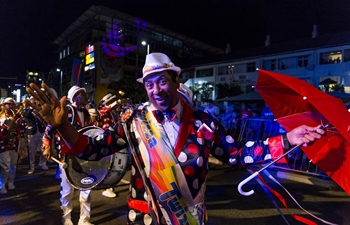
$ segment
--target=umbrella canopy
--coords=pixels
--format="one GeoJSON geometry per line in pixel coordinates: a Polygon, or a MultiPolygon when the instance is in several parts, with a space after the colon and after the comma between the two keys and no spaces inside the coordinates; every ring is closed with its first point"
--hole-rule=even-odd
{"type": "Polygon", "coordinates": [[[346,108],[341,100],[334,97],[319,90],[312,85],[300,79],[282,74],[263,70],[259,70],[259,76],[255,87],[274,114],[278,122],[288,131],[289,131],[300,125],[305,124],[311,126],[315,126],[319,124],[332,124],[326,130],[326,134],[319,140],[315,142],[310,146],[302,148],[309,159],[319,167],[346,191],[350,196],[350,136],[349,132],[350,120],[350,115],[346,108]]]}
{"type": "Polygon", "coordinates": [[[259,101],[263,100],[263,99],[259,93],[254,91],[255,92],[245,93],[240,95],[229,97],[218,99],[215,101],[259,101]]]}
{"type": "Polygon", "coordinates": [[[319,81],[319,85],[336,84],[338,83],[338,82],[334,80],[333,80],[330,78],[326,78],[326,79],[320,82],[319,81]]]}

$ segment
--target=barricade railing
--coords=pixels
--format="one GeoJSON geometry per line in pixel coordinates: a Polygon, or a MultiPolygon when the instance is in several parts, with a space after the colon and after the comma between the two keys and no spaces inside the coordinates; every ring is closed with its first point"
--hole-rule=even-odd
{"type": "MultiPolygon", "coordinates": [[[[281,125],[277,122],[272,119],[258,118],[247,118],[242,121],[239,131],[238,140],[242,143],[249,141],[253,141],[264,140],[269,137],[275,136],[284,133],[285,131],[281,125]]],[[[329,178],[324,172],[309,160],[300,147],[295,150],[288,155],[288,164],[276,164],[270,167],[280,170],[288,171],[297,173],[302,174],[316,176],[322,178],[329,178]]]]}

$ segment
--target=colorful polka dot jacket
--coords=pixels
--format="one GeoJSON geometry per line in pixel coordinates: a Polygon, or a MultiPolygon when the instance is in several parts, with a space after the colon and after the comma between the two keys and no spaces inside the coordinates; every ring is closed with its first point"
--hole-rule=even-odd
{"type": "MultiPolygon", "coordinates": [[[[176,144],[173,149],[173,153],[176,163],[176,167],[181,170],[181,178],[176,177],[185,181],[188,196],[194,204],[184,208],[196,216],[193,224],[202,224],[206,217],[204,199],[206,177],[209,169],[208,163],[210,155],[226,163],[241,163],[242,165],[256,163],[265,163],[283,154],[281,136],[270,138],[264,141],[251,141],[246,143],[242,146],[231,137],[220,123],[211,116],[201,111],[197,111],[184,104],[183,109],[184,111],[176,144]]],[[[80,135],[77,142],[70,151],[69,154],[74,154],[83,159],[88,160],[98,160],[103,157],[114,153],[128,146],[132,148],[134,153],[132,163],[131,181],[128,200],[128,224],[185,224],[180,222],[173,223],[175,214],[179,214],[181,207],[169,207],[171,210],[176,209],[180,209],[176,212],[167,213],[159,201],[160,197],[155,192],[156,185],[150,175],[152,166],[149,156],[150,149],[147,150],[147,146],[154,141],[150,135],[144,130],[137,129],[137,120],[143,116],[141,114],[149,115],[147,127],[152,127],[158,121],[150,114],[146,114],[150,107],[146,105],[132,112],[127,111],[127,118],[122,117],[123,122],[105,131],[103,136],[91,137],[80,135]],[[148,144],[141,140],[143,135],[148,137],[148,144]],[[152,200],[155,202],[150,209],[149,204],[152,200]],[[142,176],[146,176],[145,180],[142,176]]],[[[169,204],[175,199],[173,198],[166,203],[169,204]]],[[[185,214],[180,218],[185,219],[185,214]]]]}

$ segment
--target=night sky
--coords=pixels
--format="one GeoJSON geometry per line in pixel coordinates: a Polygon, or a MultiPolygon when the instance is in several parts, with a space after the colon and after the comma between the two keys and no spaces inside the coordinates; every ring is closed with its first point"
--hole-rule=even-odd
{"type": "Polygon", "coordinates": [[[58,59],[57,47],[51,43],[92,4],[107,6],[145,20],[220,48],[225,49],[226,43],[230,43],[232,51],[242,48],[263,46],[267,35],[271,35],[271,44],[292,40],[311,37],[313,24],[317,24],[319,35],[323,34],[350,30],[350,0],[291,0],[275,1],[253,0],[197,0],[193,1],[187,0],[170,1],[164,0],[127,0],[123,1],[113,0],[108,1],[100,0],[16,0],[0,0],[0,77],[17,76],[22,80],[25,76],[26,70],[35,70],[47,72],[53,67],[58,59]]]}

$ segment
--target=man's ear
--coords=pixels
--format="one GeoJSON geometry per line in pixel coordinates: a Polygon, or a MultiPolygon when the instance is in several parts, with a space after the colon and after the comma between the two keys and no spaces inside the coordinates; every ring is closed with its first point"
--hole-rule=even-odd
{"type": "Polygon", "coordinates": [[[179,76],[176,76],[176,80],[175,78],[176,82],[176,85],[178,89],[180,86],[180,80],[179,76]]]}

